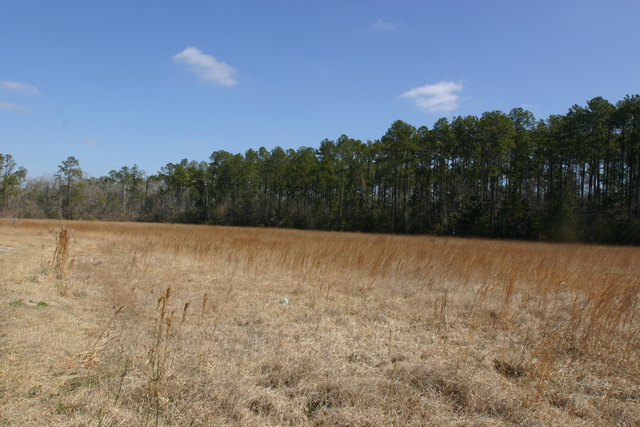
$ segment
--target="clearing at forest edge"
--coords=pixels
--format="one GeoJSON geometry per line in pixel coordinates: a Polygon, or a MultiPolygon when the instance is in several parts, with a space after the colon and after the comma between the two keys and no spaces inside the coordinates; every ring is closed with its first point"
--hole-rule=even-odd
{"type": "Polygon", "coordinates": [[[448,425],[464,426],[640,425],[640,348],[638,304],[639,248],[495,241],[486,240],[161,224],[0,220],[0,247],[16,249],[0,253],[0,408],[0,424],[28,426],[51,425],[161,425],[184,426],[233,425],[241,426],[286,425],[307,426],[448,425]]]}

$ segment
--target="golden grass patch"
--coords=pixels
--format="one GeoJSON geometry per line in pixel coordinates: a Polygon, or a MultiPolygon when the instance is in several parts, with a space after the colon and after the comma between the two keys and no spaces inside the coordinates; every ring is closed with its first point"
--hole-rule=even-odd
{"type": "Polygon", "coordinates": [[[0,425],[228,425],[367,426],[390,425],[640,425],[640,348],[638,302],[640,270],[640,248],[609,247],[463,239],[159,224],[80,222],[24,221],[0,220],[0,247],[16,248],[0,252],[0,425]],[[65,261],[58,265],[63,230],[67,230],[65,261]]]}

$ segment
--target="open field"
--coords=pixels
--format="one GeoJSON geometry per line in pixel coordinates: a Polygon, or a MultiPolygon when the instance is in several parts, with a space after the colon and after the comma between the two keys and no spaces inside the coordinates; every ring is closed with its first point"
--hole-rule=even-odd
{"type": "Polygon", "coordinates": [[[563,426],[640,425],[640,248],[608,247],[438,238],[156,224],[66,222],[67,241],[60,222],[0,220],[0,425],[25,426],[57,425],[62,426],[384,426],[428,425],[479,426],[563,426]]]}

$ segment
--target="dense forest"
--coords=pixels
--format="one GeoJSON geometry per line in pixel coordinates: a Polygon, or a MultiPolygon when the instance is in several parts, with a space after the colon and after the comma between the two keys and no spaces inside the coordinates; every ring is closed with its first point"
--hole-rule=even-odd
{"type": "Polygon", "coordinates": [[[54,178],[27,178],[27,170],[17,165],[10,154],[0,154],[0,207],[3,215],[19,218],[49,218],[156,221],[393,233],[409,233],[542,240],[578,241],[629,244],[640,244],[640,95],[633,95],[613,104],[598,96],[583,106],[573,105],[565,115],[556,115],[537,121],[530,112],[518,107],[507,113],[492,111],[481,115],[440,119],[430,129],[396,121],[379,140],[364,142],[342,135],[335,141],[324,139],[317,148],[282,149],[251,149],[241,155],[216,150],[207,161],[183,161],[168,164],[151,176],[134,166],[111,171],[107,177],[86,177],[74,156],[62,161],[54,178]]]}

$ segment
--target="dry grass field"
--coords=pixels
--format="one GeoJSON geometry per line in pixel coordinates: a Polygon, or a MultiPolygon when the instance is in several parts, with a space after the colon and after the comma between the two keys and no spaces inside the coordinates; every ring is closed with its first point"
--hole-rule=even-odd
{"type": "Polygon", "coordinates": [[[640,248],[634,248],[315,232],[284,230],[153,224],[0,220],[0,426],[426,426],[640,426],[640,248]]]}

